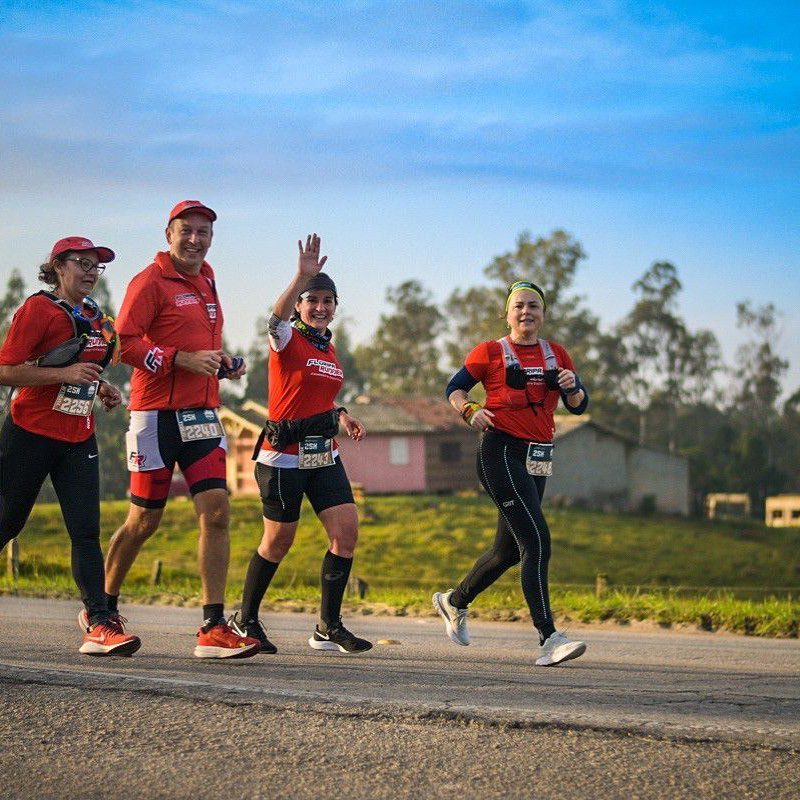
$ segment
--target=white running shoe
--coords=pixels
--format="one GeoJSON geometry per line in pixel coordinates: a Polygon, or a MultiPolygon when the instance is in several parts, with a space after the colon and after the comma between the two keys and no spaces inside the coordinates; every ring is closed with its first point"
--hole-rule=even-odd
{"type": "Polygon", "coordinates": [[[553,666],[565,661],[577,658],[585,652],[586,646],[584,642],[580,641],[572,641],[567,638],[565,634],[556,631],[545,641],[541,648],[542,654],[534,663],[538,666],[553,666]]]}
{"type": "Polygon", "coordinates": [[[451,641],[462,646],[468,646],[470,642],[467,626],[468,609],[458,609],[451,605],[450,600],[453,590],[443,593],[435,593],[432,599],[433,605],[444,621],[447,634],[451,641]]]}

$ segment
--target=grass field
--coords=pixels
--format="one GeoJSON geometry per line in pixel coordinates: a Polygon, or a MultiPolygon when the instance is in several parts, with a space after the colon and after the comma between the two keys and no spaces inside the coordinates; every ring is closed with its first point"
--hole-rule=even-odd
{"type": "MultiPolygon", "coordinates": [[[[652,620],[665,626],[687,624],[710,630],[723,629],[757,635],[797,637],[800,614],[800,529],[771,529],[757,523],[726,523],[665,517],[640,517],[579,511],[548,510],[554,548],[550,571],[554,612],[565,622],[652,620]],[[597,574],[607,575],[608,590],[598,598],[594,588],[597,574]]],[[[485,497],[391,496],[368,498],[354,573],[368,583],[366,599],[348,598],[348,613],[430,614],[430,592],[454,585],[494,537],[495,511],[485,497]]],[[[168,505],[160,531],[145,546],[124,587],[124,596],[139,602],[199,603],[199,585],[196,566],[196,529],[191,502],[176,500],[168,505]],[[162,562],[161,583],[156,587],[150,585],[151,566],[156,558],[162,562]]],[[[40,504],[20,537],[21,567],[19,580],[0,577],[0,591],[50,596],[74,596],[66,535],[57,505],[40,504]]],[[[295,545],[281,566],[267,599],[271,606],[313,610],[318,602],[319,563],[328,541],[309,507],[305,505],[295,545]]],[[[261,535],[260,505],[255,499],[233,500],[228,605],[237,603],[248,560],[261,535]]],[[[496,619],[527,619],[515,568],[471,606],[471,615],[496,619]]],[[[105,502],[102,507],[103,545],[126,514],[127,502],[105,502]]]]}

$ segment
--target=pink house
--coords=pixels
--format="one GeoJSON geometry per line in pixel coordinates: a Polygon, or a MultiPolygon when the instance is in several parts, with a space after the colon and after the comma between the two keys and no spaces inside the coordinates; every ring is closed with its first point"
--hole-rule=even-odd
{"type": "Polygon", "coordinates": [[[367,493],[409,493],[426,491],[425,477],[425,440],[421,434],[407,434],[405,435],[371,435],[359,443],[339,437],[337,441],[341,455],[351,482],[362,484],[367,493]]]}
{"type": "Polygon", "coordinates": [[[445,492],[477,488],[478,483],[474,467],[477,433],[466,426],[443,398],[391,398],[351,404],[349,411],[363,422],[367,430],[367,436],[361,444],[341,437],[337,440],[351,482],[362,484],[367,493],[445,492]]]}
{"type": "MultiPolygon", "coordinates": [[[[368,494],[430,492],[446,492],[479,487],[473,463],[478,434],[465,426],[444,399],[414,398],[376,400],[366,399],[349,405],[350,413],[362,421],[367,431],[367,437],[357,444],[343,435],[336,438],[351,482],[362,486],[368,494]]],[[[240,409],[223,408],[220,413],[229,441],[228,466],[228,483],[233,494],[250,495],[258,492],[253,476],[252,448],[267,415],[266,407],[247,400],[240,409]]]]}

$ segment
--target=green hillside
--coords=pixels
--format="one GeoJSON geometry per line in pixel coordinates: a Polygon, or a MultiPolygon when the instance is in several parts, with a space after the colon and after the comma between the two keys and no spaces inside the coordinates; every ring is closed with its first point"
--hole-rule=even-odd
{"type": "MultiPolygon", "coordinates": [[[[705,627],[725,626],[761,633],[758,622],[730,624],[699,609],[702,604],[731,605],[724,614],[750,618],[765,613],[765,600],[774,593],[773,612],[784,618],[782,635],[797,635],[798,600],[800,586],[800,529],[771,529],[755,522],[733,524],[667,517],[642,517],[579,511],[550,510],[548,514],[554,543],[550,570],[554,607],[563,615],[584,620],[654,618],[666,623],[688,619],[705,627]],[[593,595],[597,573],[607,574],[610,591],[599,600],[593,595]]],[[[370,584],[366,601],[391,606],[396,614],[427,611],[431,590],[452,586],[494,537],[495,512],[485,497],[392,496],[368,498],[354,572],[370,584]]],[[[177,602],[196,602],[199,589],[196,566],[196,528],[192,504],[184,499],[169,502],[160,531],[147,543],[124,588],[126,596],[177,602]],[[162,560],[162,582],[157,588],[149,586],[152,563],[162,560]]],[[[0,591],[73,594],[67,538],[57,505],[37,505],[21,538],[21,577],[15,585],[7,576],[0,580],[0,591]]],[[[328,540],[310,508],[305,505],[295,545],[277,574],[270,601],[316,602],[320,558],[328,540]]],[[[262,530],[260,504],[255,499],[236,499],[232,504],[229,604],[237,601],[245,569],[262,530]]],[[[473,605],[472,613],[511,618],[524,615],[517,570],[513,570],[473,605]]],[[[127,502],[104,502],[102,509],[103,546],[126,514],[127,502]]]]}

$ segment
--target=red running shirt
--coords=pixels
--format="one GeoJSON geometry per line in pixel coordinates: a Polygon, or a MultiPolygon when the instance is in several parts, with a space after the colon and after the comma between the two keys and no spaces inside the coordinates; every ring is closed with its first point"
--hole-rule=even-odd
{"type": "MultiPolygon", "coordinates": [[[[547,389],[544,382],[545,359],[539,345],[511,345],[529,379],[525,390],[510,390],[505,381],[505,365],[500,344],[497,340],[478,344],[466,357],[465,366],[474,379],[484,385],[487,395],[485,407],[495,415],[493,421],[495,429],[526,441],[552,442],[555,430],[553,414],[560,397],[560,391],[547,389]]],[[[573,363],[567,351],[558,343],[550,342],[559,368],[574,370],[573,363]]]]}
{"type": "MultiPolygon", "coordinates": [[[[280,350],[272,349],[269,359],[269,419],[275,421],[306,418],[333,409],[334,401],[340,390],[343,382],[343,372],[337,359],[333,345],[329,344],[326,352],[319,349],[293,327],[288,344],[280,350]]],[[[295,443],[287,446],[283,453],[297,455],[300,447],[295,443]]],[[[265,439],[261,450],[276,452],[265,439]]]]}
{"type": "MultiPolygon", "coordinates": [[[[0,349],[0,364],[14,366],[35,360],[75,335],[72,324],[65,311],[44,295],[34,295],[26,300],[13,317],[7,338],[0,349]]],[[[62,413],[52,409],[62,384],[19,387],[11,406],[11,418],[15,424],[32,433],[67,442],[83,442],[94,433],[94,415],[86,417],[62,413]]],[[[100,332],[91,335],[80,357],[81,361],[102,362],[107,352],[107,343],[100,332]]],[[[100,321],[92,321],[92,326],[96,331],[100,321]]]]}

